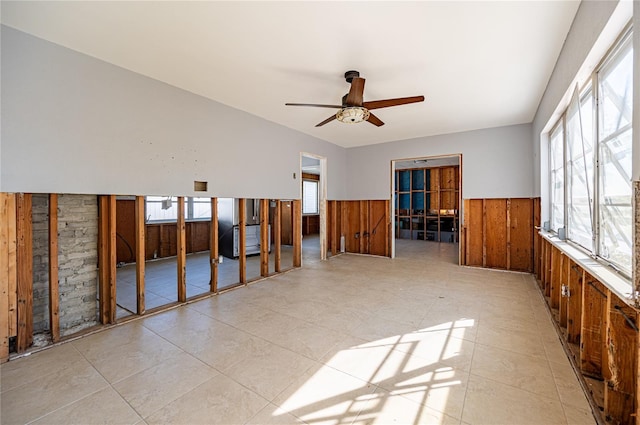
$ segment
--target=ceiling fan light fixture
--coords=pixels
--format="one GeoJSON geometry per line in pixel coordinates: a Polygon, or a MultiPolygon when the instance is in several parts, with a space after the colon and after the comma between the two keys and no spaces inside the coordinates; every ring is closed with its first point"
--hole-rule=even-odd
{"type": "Polygon", "coordinates": [[[350,124],[362,122],[368,120],[370,114],[367,108],[357,106],[355,107],[346,107],[339,110],[336,114],[336,119],[341,122],[350,124]]]}

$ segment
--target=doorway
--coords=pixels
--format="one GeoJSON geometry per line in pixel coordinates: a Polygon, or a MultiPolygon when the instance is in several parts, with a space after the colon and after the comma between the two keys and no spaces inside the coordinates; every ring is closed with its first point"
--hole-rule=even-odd
{"type": "Polygon", "coordinates": [[[301,183],[300,187],[302,204],[302,259],[308,261],[326,260],[327,256],[326,229],[326,199],[327,195],[326,174],[326,158],[318,155],[301,152],[301,183]]]}
{"type": "Polygon", "coordinates": [[[461,179],[462,159],[461,154],[421,157],[392,160],[391,214],[394,219],[392,227],[392,258],[398,254],[397,243],[404,247],[421,243],[430,244],[439,243],[442,249],[451,250],[457,253],[456,263],[460,258],[460,247],[461,203],[462,177],[461,179]]]}

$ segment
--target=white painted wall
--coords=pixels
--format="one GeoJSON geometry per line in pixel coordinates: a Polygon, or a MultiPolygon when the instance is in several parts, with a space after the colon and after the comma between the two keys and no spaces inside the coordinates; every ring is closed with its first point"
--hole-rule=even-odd
{"type": "Polygon", "coordinates": [[[346,149],[221,104],[12,29],[2,25],[1,44],[2,82],[2,145],[0,190],[6,192],[22,192],[204,196],[295,199],[300,195],[300,152],[308,152],[328,158],[328,199],[345,199],[346,149]],[[193,180],[209,181],[209,191],[205,194],[193,192],[193,180]]]}
{"type": "Polygon", "coordinates": [[[389,199],[391,192],[391,161],[400,159],[457,154],[462,154],[462,177],[463,183],[462,194],[463,198],[483,198],[528,197],[533,196],[533,155],[531,141],[531,124],[517,125],[420,138],[347,149],[348,175],[348,198],[353,199],[389,199]]]}
{"type": "MultiPolygon", "coordinates": [[[[631,16],[632,2],[628,1],[582,1],[577,12],[543,96],[533,121],[533,141],[535,158],[534,181],[535,185],[534,190],[535,194],[542,197],[544,202],[548,191],[546,175],[541,176],[541,169],[546,171],[548,164],[546,138],[539,136],[544,132],[548,132],[568,103],[576,82],[583,83],[604,55],[631,16]]],[[[546,209],[543,205],[543,221],[545,218],[546,209]]]]}

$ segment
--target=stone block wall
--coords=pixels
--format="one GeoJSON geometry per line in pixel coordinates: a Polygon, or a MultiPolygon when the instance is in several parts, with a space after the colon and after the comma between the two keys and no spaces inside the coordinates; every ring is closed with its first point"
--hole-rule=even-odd
{"type": "Polygon", "coordinates": [[[32,201],[33,244],[33,327],[34,333],[39,333],[44,332],[50,329],[49,322],[48,259],[48,194],[32,194],[32,201]]]}
{"type": "Polygon", "coordinates": [[[58,229],[59,263],[60,321],[61,336],[68,335],[90,326],[97,324],[98,314],[97,298],[98,282],[98,214],[97,197],[93,195],[58,195],[58,229]]]}

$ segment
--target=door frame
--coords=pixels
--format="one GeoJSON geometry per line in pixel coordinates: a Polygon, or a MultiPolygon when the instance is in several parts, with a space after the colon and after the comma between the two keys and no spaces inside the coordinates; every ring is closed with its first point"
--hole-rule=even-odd
{"type": "Polygon", "coordinates": [[[319,160],[319,188],[318,192],[319,224],[320,260],[327,260],[327,237],[326,233],[327,207],[327,157],[307,152],[300,152],[300,171],[299,198],[302,203],[302,165],[303,157],[313,158],[314,159],[319,160]]]}
{"type": "Polygon", "coordinates": [[[459,239],[458,246],[458,263],[462,265],[462,251],[464,244],[461,240],[463,233],[461,230],[464,224],[463,219],[464,216],[463,211],[462,193],[463,185],[463,157],[462,153],[451,153],[453,154],[433,155],[429,155],[405,158],[393,159],[390,163],[390,170],[391,174],[390,183],[390,208],[391,230],[390,234],[391,240],[391,258],[395,258],[396,252],[396,236],[395,213],[395,190],[396,184],[395,180],[396,170],[396,163],[410,161],[426,161],[457,157],[459,169],[458,196],[459,207],[458,210],[458,221],[459,219],[458,234],[459,239]]]}

